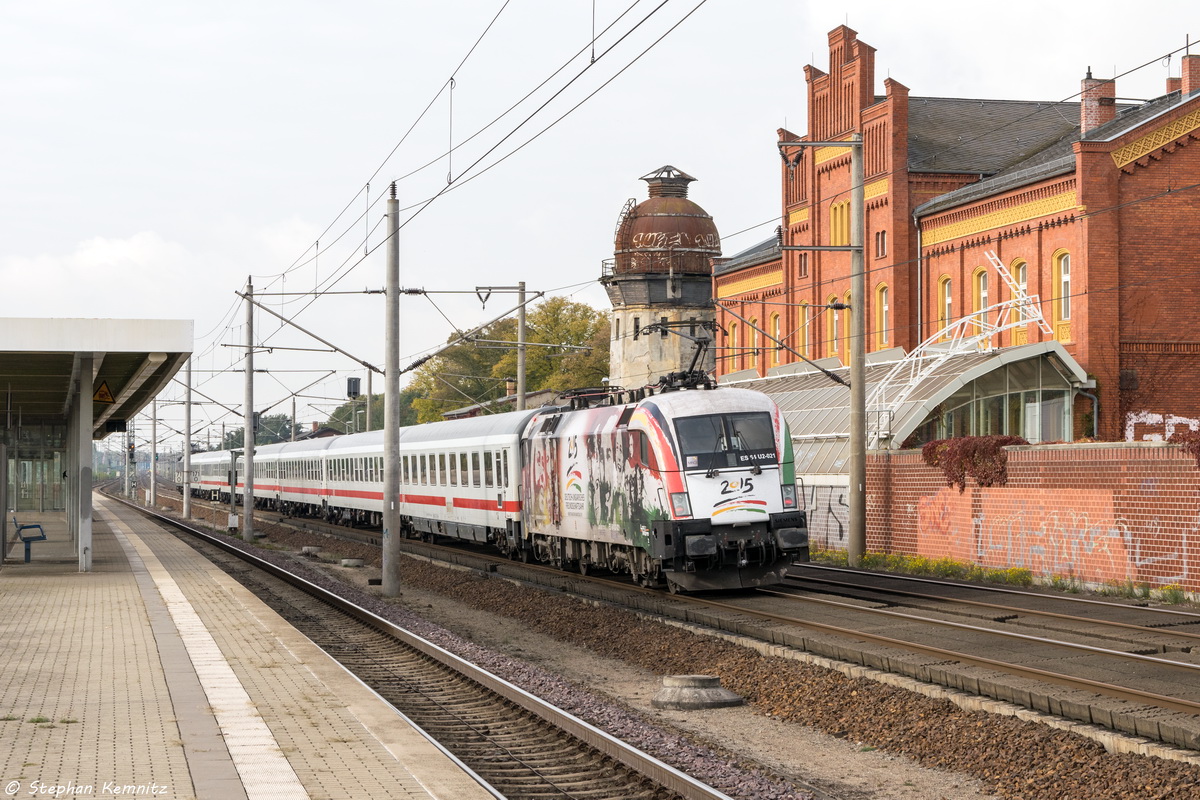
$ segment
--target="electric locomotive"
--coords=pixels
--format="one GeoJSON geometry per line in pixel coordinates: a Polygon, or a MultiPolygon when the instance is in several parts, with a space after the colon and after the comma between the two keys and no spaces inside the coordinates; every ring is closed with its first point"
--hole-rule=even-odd
{"type": "Polygon", "coordinates": [[[806,513],[798,507],[790,435],[778,407],[768,396],[745,389],[696,389],[664,392],[621,405],[605,405],[574,410],[542,409],[531,419],[522,438],[523,534],[539,560],[586,571],[593,566],[629,573],[648,587],[665,583],[671,591],[742,588],[779,582],[791,560],[808,560],[806,513]]]}

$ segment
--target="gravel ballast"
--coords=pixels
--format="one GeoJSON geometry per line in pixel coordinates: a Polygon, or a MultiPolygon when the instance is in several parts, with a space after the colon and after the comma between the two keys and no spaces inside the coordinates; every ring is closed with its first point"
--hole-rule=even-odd
{"type": "MultiPolygon", "coordinates": [[[[443,596],[462,605],[511,618],[529,630],[660,675],[706,674],[719,676],[723,686],[745,698],[758,713],[775,722],[803,726],[909,758],[923,766],[971,775],[997,796],[1027,800],[1078,798],[1200,798],[1200,767],[1150,757],[1108,754],[1098,743],[1033,722],[963,710],[951,703],[783,658],[766,656],[738,645],[646,619],[620,609],[591,604],[563,595],[405,558],[401,576],[406,587],[443,596]]],[[[311,579],[560,706],[737,798],[812,797],[784,777],[655,725],[629,709],[526,662],[477,646],[393,603],[332,578],[325,569],[309,569],[311,579]]],[[[378,567],[380,549],[260,523],[268,538],[287,551],[264,551],[270,560],[295,565],[302,545],[322,545],[328,558],[356,557],[378,567]]]]}

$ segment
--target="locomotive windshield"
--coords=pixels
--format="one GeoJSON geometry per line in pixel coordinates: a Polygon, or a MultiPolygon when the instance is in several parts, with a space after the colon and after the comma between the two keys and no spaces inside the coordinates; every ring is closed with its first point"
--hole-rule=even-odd
{"type": "Polygon", "coordinates": [[[678,418],[675,423],[685,469],[706,469],[750,466],[778,463],[771,415],[766,412],[751,412],[710,415],[678,418]]]}

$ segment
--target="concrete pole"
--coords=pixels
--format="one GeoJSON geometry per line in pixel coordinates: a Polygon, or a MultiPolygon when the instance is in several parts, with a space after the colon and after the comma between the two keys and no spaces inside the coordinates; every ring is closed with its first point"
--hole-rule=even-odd
{"type": "MultiPolygon", "coordinates": [[[[8,512],[9,507],[8,488],[8,467],[7,446],[0,436],[0,511],[4,516],[0,521],[0,570],[3,570],[3,555],[7,553],[9,545],[8,532],[8,526],[11,516],[8,512]]],[[[68,480],[68,491],[70,485],[68,480]]]]}
{"type": "Polygon", "coordinates": [[[388,236],[386,267],[385,350],[384,429],[384,484],[382,564],[382,589],[385,596],[398,596],[400,592],[400,518],[398,504],[400,476],[399,459],[399,252],[398,244],[399,226],[399,211],[395,183],[390,188],[391,195],[387,202],[388,236]]]}
{"type": "Polygon", "coordinates": [[[366,369],[367,386],[366,417],[365,430],[368,432],[372,430],[371,412],[372,400],[372,384],[373,370],[366,369]]]}
{"type": "Polygon", "coordinates": [[[152,508],[156,507],[157,471],[157,397],[152,399],[150,458],[150,471],[149,500],[148,505],[152,508]]]}
{"type": "Polygon", "coordinates": [[[191,471],[192,402],[192,372],[191,358],[187,360],[185,376],[186,384],[184,429],[185,437],[183,454],[182,516],[185,521],[190,519],[191,509],[191,497],[190,493],[191,471]]]}
{"type": "Polygon", "coordinates": [[[862,134],[855,134],[851,151],[850,245],[855,248],[851,252],[850,432],[849,536],[847,546],[848,564],[853,567],[860,567],[866,548],[866,504],[865,488],[866,466],[866,388],[865,384],[866,298],[863,243],[865,222],[862,134]]]}
{"type": "MultiPolygon", "coordinates": [[[[76,517],[78,506],[76,499],[76,494],[78,487],[78,471],[75,466],[79,448],[77,426],[78,411],[76,404],[75,387],[69,385],[68,390],[70,402],[66,440],[65,464],[68,474],[65,512],[69,541],[77,545],[77,524],[76,517]]],[[[14,507],[19,503],[20,491],[18,486],[14,507]]],[[[14,462],[20,464],[19,459],[14,462]]],[[[18,465],[18,476],[20,470],[18,465]]]]}
{"type": "Polygon", "coordinates": [[[90,572],[92,568],[92,426],[93,419],[92,404],[93,357],[90,353],[80,359],[80,376],[75,407],[76,414],[77,444],[76,458],[78,489],[76,493],[77,498],[78,566],[80,572],[90,572]]]}
{"type": "Polygon", "coordinates": [[[124,473],[125,477],[124,486],[124,493],[127,498],[131,498],[131,477],[134,470],[134,461],[130,458],[129,447],[131,440],[130,423],[127,421],[127,429],[123,438],[123,445],[122,458],[125,466],[124,473]]]}
{"type": "Polygon", "coordinates": [[[244,426],[244,471],[243,478],[244,486],[242,536],[244,541],[253,542],[255,538],[253,526],[254,492],[253,454],[254,448],[254,411],[253,374],[254,364],[253,313],[254,308],[252,300],[253,294],[252,280],[248,276],[246,295],[246,328],[244,426]]]}
{"type": "Polygon", "coordinates": [[[296,398],[294,394],[291,399],[292,410],[291,411],[291,424],[290,441],[294,442],[296,438],[297,421],[296,418],[296,398]]]}
{"type": "Polygon", "coordinates": [[[521,280],[518,284],[518,300],[519,304],[518,319],[517,368],[517,389],[516,410],[525,410],[526,406],[526,318],[525,295],[525,282],[521,280]]]}

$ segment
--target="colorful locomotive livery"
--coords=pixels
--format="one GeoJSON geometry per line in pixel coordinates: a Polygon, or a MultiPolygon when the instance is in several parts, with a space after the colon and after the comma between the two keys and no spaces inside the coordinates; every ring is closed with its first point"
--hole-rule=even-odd
{"type": "MultiPolygon", "coordinates": [[[[594,568],[633,575],[641,584],[680,590],[727,589],[778,583],[791,561],[808,559],[806,513],[798,508],[790,439],[780,411],[765,394],[728,388],[667,391],[628,403],[614,403],[614,396],[601,396],[598,405],[577,398],[573,404],[402,428],[400,509],[404,535],[444,536],[490,543],[509,556],[586,572],[594,568]]],[[[380,431],[255,448],[255,504],[297,515],[309,515],[352,524],[379,525],[382,517],[383,437],[380,431]]],[[[192,493],[229,499],[229,452],[194,454],[192,493]]]]}

